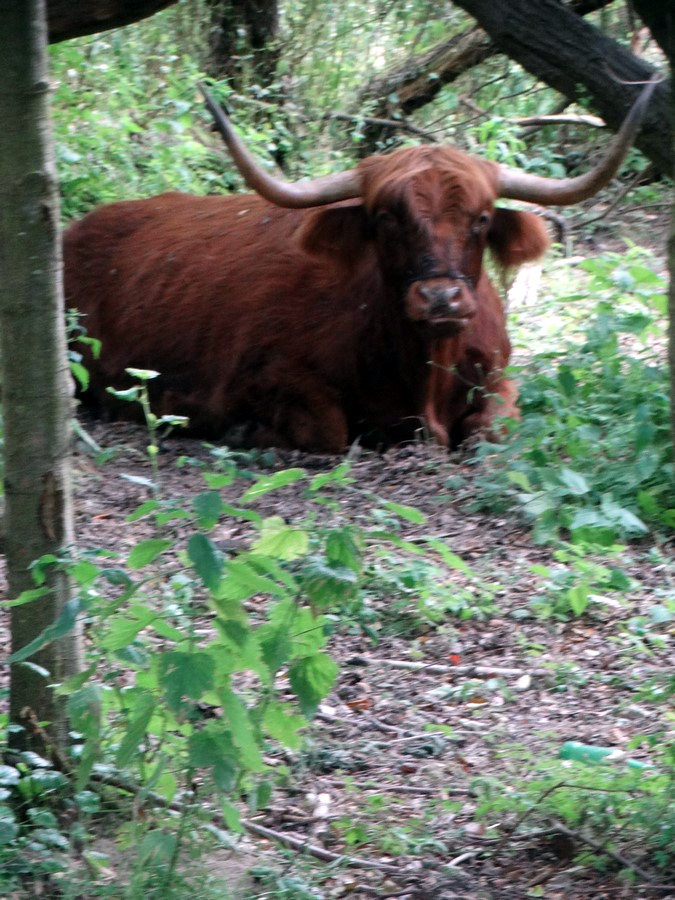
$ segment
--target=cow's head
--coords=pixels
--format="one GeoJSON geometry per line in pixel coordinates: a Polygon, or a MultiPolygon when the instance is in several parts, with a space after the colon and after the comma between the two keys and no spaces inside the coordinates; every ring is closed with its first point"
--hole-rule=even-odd
{"type": "Polygon", "coordinates": [[[407,317],[435,337],[457,334],[476,313],[476,287],[480,278],[484,250],[489,246],[502,266],[516,265],[541,255],[548,241],[541,220],[531,213],[495,208],[495,199],[502,197],[542,204],[570,205],[593,195],[611,179],[635,136],[654,85],[645,88],[629,113],[607,155],[590,172],[572,179],[545,179],[476,158],[446,145],[411,148],[364,160],[353,170],[291,185],[274,178],[257,164],[205,89],[201,88],[219,129],[248,185],[269,201],[288,208],[320,207],[305,220],[300,239],[308,253],[330,254],[338,265],[341,261],[348,270],[357,268],[365,248],[376,248],[382,278],[403,297],[407,317]],[[345,200],[359,201],[332,207],[332,203],[345,200]]]}

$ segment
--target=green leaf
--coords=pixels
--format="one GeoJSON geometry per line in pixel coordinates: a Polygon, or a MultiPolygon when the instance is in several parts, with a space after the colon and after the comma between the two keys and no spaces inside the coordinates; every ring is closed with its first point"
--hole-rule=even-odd
{"type": "Polygon", "coordinates": [[[132,713],[127,728],[116,755],[116,763],[121,768],[125,768],[137,752],[141,744],[145,739],[147,728],[156,708],[156,698],[151,694],[143,692],[134,692],[133,701],[132,713]]]}
{"type": "Polygon", "coordinates": [[[534,491],[534,489],[531,485],[527,477],[524,473],[517,470],[511,470],[507,472],[507,477],[508,481],[525,491],[530,493],[534,491]]]}
{"type": "Polygon", "coordinates": [[[48,644],[69,633],[75,628],[77,617],[82,608],[81,600],[78,596],[67,601],[57,621],[43,630],[40,635],[27,645],[10,656],[8,662],[16,663],[27,659],[48,644]]]}
{"type": "Polygon", "coordinates": [[[215,663],[213,658],[207,651],[164,651],[159,658],[159,669],[160,677],[170,708],[179,712],[184,696],[194,700],[199,700],[204,694],[213,688],[213,677],[215,670],[215,663]]]}
{"type": "Polygon", "coordinates": [[[197,515],[200,526],[206,529],[212,528],[217,522],[223,510],[223,504],[219,493],[215,491],[208,491],[200,494],[195,497],[193,501],[193,507],[197,515]]]}
{"type": "Polygon", "coordinates": [[[173,541],[165,539],[152,538],[141,541],[131,551],[128,557],[127,564],[129,568],[136,569],[144,567],[153,561],[173,544],[173,541]]]}
{"type": "Polygon", "coordinates": [[[274,474],[270,476],[258,476],[256,483],[245,492],[241,498],[241,502],[246,503],[263,495],[269,492],[283,487],[298,481],[306,476],[306,471],[301,468],[290,468],[274,474]]]}
{"type": "Polygon", "coordinates": [[[261,536],[253,545],[251,549],[253,553],[260,553],[271,557],[275,559],[289,561],[305,555],[308,551],[309,539],[306,532],[286,524],[280,516],[275,516],[265,519],[262,524],[261,536]]]}
{"type": "Polygon", "coordinates": [[[577,496],[581,496],[589,493],[590,488],[586,479],[583,475],[563,466],[558,473],[559,482],[567,488],[570,493],[577,496]]]}
{"type": "Polygon", "coordinates": [[[139,633],[157,618],[157,611],[141,605],[134,605],[124,617],[118,616],[109,621],[107,632],[101,640],[101,647],[109,651],[115,652],[127,646],[133,642],[139,633]]]}
{"type": "Polygon", "coordinates": [[[307,726],[307,720],[303,717],[291,713],[287,705],[274,700],[267,705],[263,719],[263,724],[268,734],[285,746],[293,750],[297,750],[301,744],[300,730],[307,726]]]}
{"type": "Polygon", "coordinates": [[[382,507],[388,510],[401,518],[414,524],[424,524],[427,518],[425,514],[415,508],[390,501],[381,501],[382,507]]]}
{"type": "Polygon", "coordinates": [[[340,464],[329,472],[320,473],[312,478],[308,488],[309,493],[315,493],[328,484],[336,484],[340,486],[345,486],[354,482],[354,478],[348,477],[352,465],[347,461],[340,464]]]}
{"type": "Polygon", "coordinates": [[[220,785],[221,789],[230,789],[233,785],[237,770],[237,755],[232,738],[231,732],[220,722],[207,722],[201,730],[192,733],[188,740],[188,763],[190,767],[199,768],[205,768],[217,766],[220,764],[227,763],[225,771],[229,771],[230,777],[226,786],[220,785]]]}
{"type": "Polygon", "coordinates": [[[580,616],[586,609],[589,603],[589,591],[587,585],[577,585],[567,590],[567,598],[571,609],[575,615],[580,616]]]}
{"type": "Polygon", "coordinates": [[[425,543],[437,552],[445,564],[450,568],[454,570],[459,571],[470,577],[474,577],[474,573],[470,566],[456,554],[449,550],[443,542],[435,538],[427,538],[425,543]]]}
{"type": "Polygon", "coordinates": [[[334,683],[339,671],[334,661],[324,653],[317,653],[299,660],[289,669],[289,677],[292,688],[298,698],[302,712],[307,716],[313,716],[319,704],[329,693],[334,683]]]}
{"type": "Polygon", "coordinates": [[[9,608],[21,606],[35,601],[51,593],[52,589],[47,586],[23,591],[19,596],[11,600],[3,600],[1,605],[4,607],[9,608]]]}
{"type": "Polygon", "coordinates": [[[253,565],[254,560],[241,557],[235,560],[228,560],[226,568],[226,573],[218,591],[218,597],[229,599],[244,600],[259,594],[270,594],[274,596],[285,597],[287,593],[287,589],[275,581],[257,573],[253,565]]]}
{"type": "Polygon", "coordinates": [[[200,532],[191,536],[188,542],[188,556],[198,575],[207,588],[213,593],[217,591],[221,583],[223,571],[223,557],[209,538],[200,532]]]}
{"type": "Polygon", "coordinates": [[[331,564],[319,559],[309,561],[302,572],[302,586],[311,603],[324,609],[338,606],[353,595],[358,582],[358,576],[352,569],[344,566],[331,564]]]}
{"type": "Polygon", "coordinates": [[[143,503],[133,512],[126,517],[126,522],[134,522],[158,509],[160,505],[159,501],[155,499],[149,499],[143,503]]]}
{"type": "Polygon", "coordinates": [[[362,570],[362,551],[359,533],[348,527],[332,529],[327,536],[325,549],[326,557],[331,565],[336,564],[348,567],[358,574],[362,570]]]}
{"type": "Polygon", "coordinates": [[[221,700],[230,728],[234,742],[241,752],[243,763],[250,772],[259,772],[265,769],[258,744],[248,711],[239,697],[232,690],[224,690],[221,695],[221,700]]]}

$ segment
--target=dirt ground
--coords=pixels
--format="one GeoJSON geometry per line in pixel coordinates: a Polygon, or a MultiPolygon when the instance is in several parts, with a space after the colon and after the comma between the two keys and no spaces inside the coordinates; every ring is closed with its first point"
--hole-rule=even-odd
{"type": "MultiPolygon", "coordinates": [[[[667,562],[670,547],[660,547],[662,561],[656,564],[647,544],[625,551],[620,565],[635,580],[629,604],[619,604],[610,596],[598,597],[590,612],[574,622],[542,620],[523,614],[542,584],[531,565],[554,565],[550,548],[535,546],[518,518],[470,512],[476,468],[469,454],[451,456],[424,444],[393,449],[384,454],[355,453],[351,472],[357,488],[340,497],[340,515],[347,521],[362,522],[373,506],[372,495],[421,510],[429,517],[423,526],[406,523],[400,537],[437,536],[469,565],[496,598],[495,612],[464,619],[449,615],[432,627],[409,613],[415,602],[415,590],[406,598],[386,582],[370,598],[375,618],[384,621],[376,645],[358,628],[340,632],[331,640],[330,653],[342,665],[339,681],[311,727],[307,752],[292,760],[293,777],[286,791],[277,792],[269,809],[254,822],[323,849],[373,860],[383,869],[338,869],[323,881],[324,897],[487,898],[630,898],[675,895],[638,886],[624,887],[615,879],[616,863],[608,859],[604,875],[570,858],[583,845],[584,835],[556,836],[554,820],[533,812],[514,837],[497,845],[485,824],[476,822],[477,780],[499,778],[498,794],[525,776],[533,777],[537,762],[555,758],[566,740],[624,750],[631,738],[669,728],[663,712],[638,697],[640,685],[674,665],[665,623],[662,645],[636,646],[629,624],[673,588],[675,567],[667,562]],[[368,834],[358,850],[348,845],[350,829],[368,834]],[[396,606],[398,625],[388,609],[396,606]]],[[[114,459],[98,469],[83,451],[77,458],[77,526],[80,545],[124,549],[144,536],[142,522],[130,528],[124,518],[147,497],[147,488],[125,477],[149,477],[143,430],[126,423],[89,423],[86,429],[101,446],[115,449],[114,459]]],[[[162,492],[167,497],[188,497],[204,489],[199,467],[175,465],[181,455],[208,462],[210,450],[194,440],[164,440],[160,457],[162,492]]],[[[289,522],[300,521],[307,512],[301,482],[264,496],[255,508],[263,515],[281,515],[289,522]]],[[[341,459],[276,450],[249,470],[270,472],[300,466],[312,474],[332,468],[341,459]]],[[[224,545],[245,546],[247,523],[228,522],[213,537],[224,545]]],[[[242,849],[270,860],[270,841],[248,836],[242,849]]],[[[237,480],[226,492],[235,503],[248,484],[237,480]]],[[[307,869],[297,849],[283,865],[307,869]]],[[[510,819],[495,808],[495,828],[510,819]]],[[[645,759],[645,747],[630,752],[645,759]]]]}

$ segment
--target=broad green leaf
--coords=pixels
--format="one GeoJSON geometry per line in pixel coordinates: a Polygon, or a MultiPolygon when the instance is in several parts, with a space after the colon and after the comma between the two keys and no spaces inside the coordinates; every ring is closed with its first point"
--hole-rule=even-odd
{"type": "Polygon", "coordinates": [[[349,568],[358,574],[362,568],[362,551],[360,535],[348,526],[337,529],[331,529],[326,540],[325,550],[328,561],[332,564],[340,564],[349,568]]]}
{"type": "Polygon", "coordinates": [[[205,723],[203,728],[192,733],[188,740],[188,762],[190,767],[203,768],[214,766],[222,760],[229,758],[234,772],[236,766],[235,762],[237,755],[229,729],[221,722],[210,721],[205,723]]]}
{"type": "Polygon", "coordinates": [[[474,577],[474,573],[470,566],[456,554],[449,550],[443,542],[435,538],[429,538],[424,542],[437,552],[445,564],[451,569],[462,572],[470,577],[474,577]]]}
{"type": "Polygon", "coordinates": [[[563,485],[574,495],[581,496],[589,493],[590,488],[586,479],[583,475],[563,466],[558,473],[559,482],[563,485]]]}
{"type": "Polygon", "coordinates": [[[128,610],[124,616],[117,616],[109,621],[106,633],[101,641],[101,646],[108,651],[115,652],[127,646],[133,642],[139,633],[157,618],[157,611],[136,604],[132,609],[128,610]]]}
{"type": "Polygon", "coordinates": [[[223,559],[222,555],[209,538],[200,532],[191,536],[188,542],[188,556],[201,580],[211,592],[217,592],[221,581],[223,570],[223,559]]]}
{"type": "Polygon", "coordinates": [[[154,538],[150,538],[142,541],[133,548],[128,557],[127,564],[129,568],[135,569],[144,567],[153,561],[173,544],[172,540],[154,538]]]}
{"type": "Polygon", "coordinates": [[[193,507],[197,515],[200,526],[207,529],[212,528],[217,522],[222,512],[223,504],[219,493],[215,491],[202,492],[193,499],[193,507]]]}
{"type": "Polygon", "coordinates": [[[302,712],[307,716],[311,717],[316,711],[320,702],[328,695],[334,683],[339,671],[334,661],[324,653],[316,653],[311,656],[302,658],[292,665],[289,671],[289,675],[291,686],[298,698],[302,712]]]}
{"type": "Polygon", "coordinates": [[[307,726],[307,721],[304,717],[293,714],[288,706],[278,701],[269,702],[264,715],[263,724],[268,734],[285,746],[293,750],[299,749],[301,742],[300,731],[307,726]]]}
{"type": "Polygon", "coordinates": [[[226,568],[226,573],[217,593],[219,597],[242,600],[252,597],[258,594],[270,594],[274,596],[284,597],[287,593],[286,588],[269,578],[259,575],[255,570],[251,561],[242,558],[235,560],[228,560],[226,568]]]}
{"type": "Polygon", "coordinates": [[[517,470],[511,470],[507,472],[507,477],[510,482],[525,491],[530,492],[534,490],[525,474],[517,470]]]}
{"type": "Polygon", "coordinates": [[[577,617],[582,614],[586,609],[589,603],[589,593],[587,585],[577,585],[567,590],[567,598],[571,609],[577,617]]]}
{"type": "Polygon", "coordinates": [[[323,609],[331,607],[337,607],[353,594],[358,583],[358,576],[352,569],[345,566],[331,564],[322,560],[310,560],[303,570],[302,575],[302,586],[311,603],[323,609]]]}
{"type": "Polygon", "coordinates": [[[259,772],[265,769],[258,744],[248,711],[238,696],[231,690],[227,689],[222,692],[222,703],[230,728],[234,742],[241,752],[242,761],[248,770],[252,772],[259,772]]]}
{"type": "Polygon", "coordinates": [[[194,700],[199,700],[205,693],[213,688],[213,676],[215,669],[215,664],[211,654],[205,651],[166,651],[160,655],[159,664],[159,676],[170,707],[175,711],[179,711],[184,696],[194,700]]]}
{"type": "Polygon", "coordinates": [[[275,559],[289,561],[305,555],[308,551],[309,543],[308,534],[302,530],[286,524],[280,516],[274,516],[263,520],[260,538],[252,545],[251,552],[269,556],[275,559]]]}
{"type": "Polygon", "coordinates": [[[339,486],[347,485],[353,483],[355,479],[348,477],[352,465],[348,461],[340,464],[329,472],[320,473],[312,478],[308,488],[309,493],[315,493],[328,484],[336,484],[339,486]]]}
{"type": "Polygon", "coordinates": [[[23,591],[19,596],[11,600],[3,600],[1,605],[8,608],[21,606],[35,601],[51,593],[52,589],[47,586],[23,591]]]}

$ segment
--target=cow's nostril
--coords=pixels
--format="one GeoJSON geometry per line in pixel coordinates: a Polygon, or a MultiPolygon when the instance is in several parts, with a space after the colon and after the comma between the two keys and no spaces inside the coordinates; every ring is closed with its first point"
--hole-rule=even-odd
{"type": "Polygon", "coordinates": [[[451,304],[451,301],[460,294],[461,288],[457,286],[451,288],[438,285],[426,285],[420,287],[419,291],[423,298],[428,301],[431,307],[436,311],[442,308],[458,307],[457,303],[451,304]]]}

